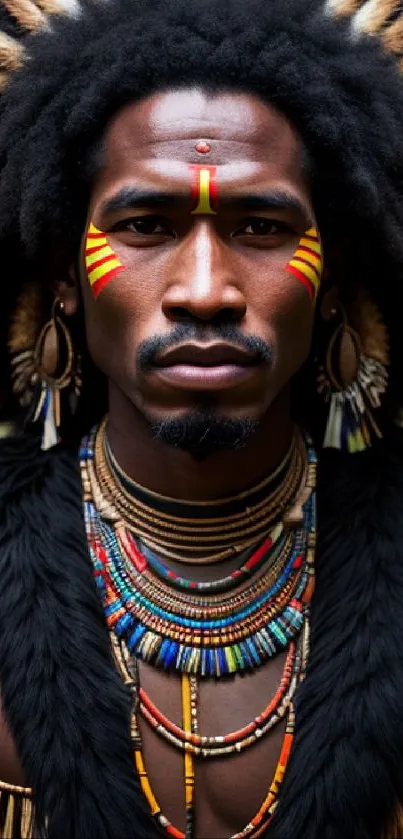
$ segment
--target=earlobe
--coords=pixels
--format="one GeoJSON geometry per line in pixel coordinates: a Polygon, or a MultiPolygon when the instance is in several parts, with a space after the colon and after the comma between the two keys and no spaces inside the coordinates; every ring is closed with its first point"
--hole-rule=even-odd
{"type": "Polygon", "coordinates": [[[323,320],[328,321],[332,319],[337,313],[339,305],[339,295],[337,287],[333,285],[324,295],[321,302],[320,308],[320,312],[323,320]]]}
{"type": "Polygon", "coordinates": [[[77,312],[79,301],[78,279],[76,269],[74,265],[71,265],[68,271],[68,280],[59,280],[54,285],[54,289],[55,297],[58,297],[63,304],[63,309],[66,317],[72,316],[77,312]]]}

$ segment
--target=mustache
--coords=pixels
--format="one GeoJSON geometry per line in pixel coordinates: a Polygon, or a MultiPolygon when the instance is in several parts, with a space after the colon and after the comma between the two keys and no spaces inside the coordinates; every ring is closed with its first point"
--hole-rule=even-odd
{"type": "Polygon", "coordinates": [[[177,347],[186,342],[195,341],[207,343],[218,340],[224,341],[247,351],[255,356],[257,361],[268,363],[273,360],[273,351],[270,345],[257,336],[246,335],[234,325],[225,323],[213,325],[206,325],[187,323],[179,323],[167,336],[153,336],[141,342],[136,353],[136,364],[138,371],[143,373],[148,371],[155,366],[159,355],[163,352],[177,347]]]}

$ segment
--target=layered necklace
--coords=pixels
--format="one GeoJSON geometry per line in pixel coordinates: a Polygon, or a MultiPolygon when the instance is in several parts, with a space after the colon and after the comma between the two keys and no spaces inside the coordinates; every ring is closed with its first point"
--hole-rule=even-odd
{"type": "Polygon", "coordinates": [[[212,503],[175,501],[148,491],[133,481],[120,469],[109,447],[104,422],[83,441],[80,454],[86,527],[95,578],[110,632],[116,664],[133,697],[132,740],[136,766],[141,786],[155,820],[165,833],[178,839],[195,839],[195,770],[198,760],[224,758],[252,746],[284,719],[287,725],[276,773],[259,813],[234,839],[258,837],[272,819],[291,748],[294,730],[294,697],[305,671],[309,645],[309,610],[314,584],[316,457],[310,442],[296,431],[290,449],[274,473],[246,492],[212,503]],[[287,651],[283,674],[274,696],[269,698],[261,713],[242,729],[217,736],[199,733],[199,679],[230,677],[259,667],[282,651],[287,651]],[[144,762],[138,720],[140,715],[159,736],[183,753],[186,809],[186,829],[183,833],[166,819],[153,793],[144,762]],[[181,681],[182,703],[182,726],[171,721],[139,684],[138,660],[179,675],[181,681]],[[199,582],[172,568],[172,563],[201,563],[202,557],[207,564],[232,559],[233,570],[212,581],[199,582]]]}

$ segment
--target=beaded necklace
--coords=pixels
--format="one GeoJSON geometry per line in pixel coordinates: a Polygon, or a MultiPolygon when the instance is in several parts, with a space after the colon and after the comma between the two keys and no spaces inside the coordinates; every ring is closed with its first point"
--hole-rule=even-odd
{"type": "Polygon", "coordinates": [[[257,667],[288,645],[300,632],[303,622],[303,603],[310,599],[313,575],[312,554],[307,548],[306,530],[311,529],[314,510],[314,495],[306,506],[306,526],[296,534],[290,559],[286,568],[272,588],[250,601],[246,606],[223,617],[211,611],[208,618],[194,619],[189,612],[184,618],[175,604],[158,605],[156,601],[136,590],[123,565],[122,556],[114,529],[94,515],[94,509],[86,510],[87,526],[96,579],[109,628],[126,641],[130,652],[147,662],[166,669],[198,674],[203,677],[218,676],[257,667]]]}
{"type": "MultiPolygon", "coordinates": [[[[143,688],[139,687],[139,712],[155,731],[172,745],[197,757],[204,758],[222,757],[239,752],[253,745],[264,736],[286,715],[295,693],[296,687],[305,668],[306,640],[304,635],[304,643],[297,645],[294,641],[290,645],[279,688],[262,713],[241,729],[226,735],[214,736],[200,736],[195,729],[191,731],[184,730],[169,720],[156,706],[143,688]]],[[[189,676],[192,716],[197,719],[198,691],[198,679],[194,676],[189,676]]]]}
{"type": "Polygon", "coordinates": [[[170,585],[181,590],[187,590],[192,589],[198,592],[220,592],[234,589],[253,574],[257,573],[267,562],[269,553],[283,533],[282,525],[277,525],[271,529],[271,533],[256,550],[252,552],[248,551],[245,558],[240,556],[241,564],[237,569],[227,576],[217,580],[205,582],[197,582],[184,577],[176,573],[156,555],[146,543],[142,542],[142,552],[152,572],[161,579],[169,581],[170,585]]]}
{"type": "Polygon", "coordinates": [[[171,499],[169,512],[163,509],[168,500],[154,493],[149,493],[125,475],[116,462],[108,444],[105,431],[107,421],[103,421],[95,435],[93,445],[97,467],[97,483],[105,504],[109,503],[116,511],[117,516],[128,524],[131,532],[159,553],[183,562],[185,553],[195,557],[208,551],[210,563],[213,555],[215,561],[234,555],[267,537],[268,530],[289,506],[301,483],[303,476],[305,456],[305,446],[300,434],[296,432],[290,449],[275,473],[261,482],[258,486],[235,497],[215,502],[188,502],[189,517],[175,514],[175,508],[183,506],[171,499]],[[213,508],[221,511],[214,517],[208,514],[213,508]],[[148,494],[154,503],[151,507],[148,494]]]}
{"type": "Polygon", "coordinates": [[[316,460],[312,447],[308,444],[305,489],[289,520],[297,523],[294,529],[273,518],[268,535],[252,550],[240,555],[238,569],[214,584],[198,583],[172,572],[150,543],[145,544],[116,509],[98,481],[97,465],[94,461],[95,431],[83,443],[81,453],[86,528],[95,577],[111,636],[112,646],[119,673],[132,692],[133,702],[131,729],[134,758],[142,790],[157,824],[166,835],[178,839],[195,839],[195,773],[197,761],[230,756],[252,746],[271,731],[280,720],[286,719],[286,729],[274,778],[258,812],[248,825],[230,839],[258,839],[272,821],[295,735],[294,700],[296,691],[305,674],[309,637],[309,612],[314,582],[313,562],[316,531],[315,498],[316,460]],[[217,736],[200,734],[198,722],[198,678],[228,676],[258,667],[286,647],[288,653],[279,687],[259,716],[235,732],[217,736]],[[173,826],[162,812],[153,792],[144,761],[138,721],[139,715],[164,739],[183,753],[186,814],[186,833],[173,826]],[[164,715],[140,685],[137,659],[181,674],[182,696],[182,726],[175,724],[164,715]]]}
{"type": "MultiPolygon", "coordinates": [[[[197,694],[194,677],[182,675],[182,720],[183,728],[178,730],[188,745],[183,749],[181,742],[170,741],[172,745],[181,748],[184,755],[184,771],[186,822],[185,833],[173,825],[162,812],[161,808],[155,797],[145,764],[142,748],[142,743],[138,721],[138,713],[141,709],[141,700],[145,695],[139,685],[137,668],[124,643],[120,641],[112,633],[112,647],[117,667],[124,682],[129,688],[132,694],[131,736],[136,767],[142,791],[148,803],[150,811],[158,826],[167,836],[176,839],[195,839],[195,760],[200,757],[205,758],[211,757],[206,747],[204,754],[196,755],[188,746],[203,739],[210,740],[219,738],[200,738],[198,729],[197,694]]],[[[258,811],[244,829],[232,835],[230,839],[257,839],[269,826],[277,806],[283,780],[290,756],[294,737],[295,719],[293,699],[297,685],[305,676],[305,668],[309,650],[309,626],[307,613],[303,635],[300,640],[301,664],[297,680],[289,694],[288,704],[283,715],[287,717],[286,728],[275,773],[267,794],[258,811]]],[[[222,757],[242,750],[241,739],[249,727],[233,733],[222,739],[231,744],[228,750],[222,745],[222,755],[213,755],[222,757]]],[[[289,654],[279,688],[270,705],[274,706],[281,703],[281,693],[290,668],[290,656],[295,654],[294,649],[289,654]]],[[[268,732],[261,729],[261,733],[254,737],[254,743],[268,732]]]]}
{"type": "MultiPolygon", "coordinates": [[[[124,562],[124,556],[133,540],[123,523],[114,526],[103,520],[91,498],[84,503],[89,545],[94,565],[95,576],[108,625],[127,645],[130,652],[147,663],[169,670],[207,677],[227,675],[256,668],[283,649],[299,635],[304,621],[303,605],[311,599],[313,588],[313,556],[315,541],[315,495],[313,491],[305,505],[303,524],[293,535],[291,551],[286,564],[273,586],[257,594],[253,584],[246,592],[242,601],[229,611],[221,604],[204,602],[195,615],[193,603],[188,606],[173,596],[165,597],[163,591],[136,585],[136,575],[143,573],[148,564],[145,554],[141,554],[142,564],[137,561],[140,549],[136,548],[137,563],[132,563],[132,571],[124,562]]],[[[83,445],[82,464],[84,469],[94,459],[94,433],[83,445]]],[[[312,448],[308,446],[308,484],[314,485],[316,460],[312,448]]],[[[96,471],[92,468],[92,487],[96,471]]]]}
{"type": "Polygon", "coordinates": [[[300,574],[300,581],[296,590],[290,583],[283,596],[269,608],[270,593],[261,596],[255,603],[226,619],[197,621],[170,613],[126,589],[121,600],[110,577],[106,551],[97,545],[93,557],[96,579],[103,603],[108,626],[121,638],[125,640],[131,653],[146,662],[168,670],[197,674],[202,677],[220,676],[261,666],[268,659],[287,646],[289,642],[299,634],[303,623],[303,597],[308,587],[309,573],[300,574]],[[106,560],[102,566],[99,560],[99,555],[106,560]]]}
{"type": "Polygon", "coordinates": [[[293,545],[292,535],[288,535],[278,540],[265,569],[246,587],[236,592],[232,590],[218,594],[207,596],[202,594],[198,595],[176,592],[172,593],[172,587],[155,577],[145,568],[140,574],[122,549],[122,562],[124,566],[125,572],[137,591],[151,597],[159,605],[177,609],[178,614],[192,618],[225,617],[236,609],[246,606],[251,598],[275,588],[279,577],[284,573],[289,562],[293,545]]]}

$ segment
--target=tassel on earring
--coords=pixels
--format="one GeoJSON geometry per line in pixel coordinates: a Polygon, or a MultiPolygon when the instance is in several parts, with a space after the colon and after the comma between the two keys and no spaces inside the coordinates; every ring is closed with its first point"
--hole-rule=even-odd
{"type": "Polygon", "coordinates": [[[329,410],[323,445],[324,448],[334,448],[352,453],[360,452],[371,446],[374,439],[383,437],[373,413],[381,406],[381,397],[386,391],[388,379],[387,367],[389,363],[388,341],[386,329],[376,305],[367,296],[361,295],[355,308],[354,327],[348,323],[344,310],[339,306],[342,318],[329,343],[324,366],[320,370],[318,380],[318,392],[323,395],[329,406],[329,410]]]}
{"type": "Polygon", "coordinates": [[[42,449],[47,450],[59,442],[59,430],[61,423],[61,395],[64,390],[69,396],[69,405],[71,414],[75,412],[81,388],[81,379],[78,356],[75,354],[70,333],[61,315],[65,304],[58,298],[54,301],[50,318],[41,329],[39,328],[42,318],[42,302],[39,288],[27,286],[20,299],[10,332],[9,345],[11,355],[13,391],[22,407],[27,409],[26,422],[39,422],[43,425],[42,449]]]}

